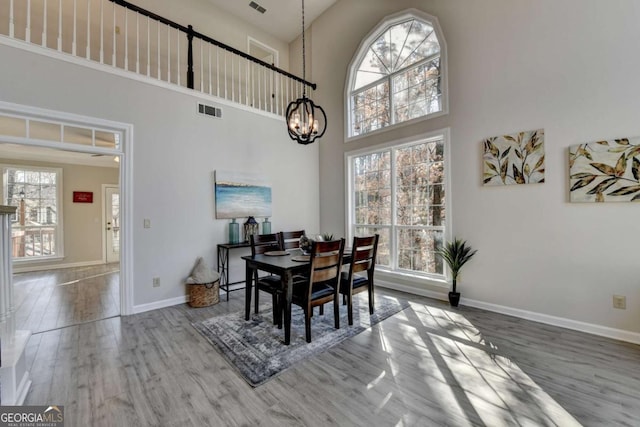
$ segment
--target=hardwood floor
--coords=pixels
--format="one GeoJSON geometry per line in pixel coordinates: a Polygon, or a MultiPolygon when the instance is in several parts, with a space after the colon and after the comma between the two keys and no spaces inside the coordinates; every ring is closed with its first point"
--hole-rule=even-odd
{"type": "Polygon", "coordinates": [[[119,282],[119,263],[112,264],[22,273],[16,273],[13,277],[17,328],[29,330],[35,333],[120,315],[119,282]]]}
{"type": "Polygon", "coordinates": [[[640,346],[465,307],[454,309],[439,301],[378,289],[378,292],[411,300],[411,307],[314,358],[301,363],[258,388],[251,388],[207,341],[189,323],[227,312],[242,311],[244,292],[233,292],[228,304],[223,297],[216,306],[198,309],[182,305],[127,317],[112,318],[33,335],[26,352],[33,382],[26,404],[65,404],[66,426],[322,426],[326,425],[391,426],[498,426],[509,425],[548,426],[637,426],[640,419],[640,346]]]}

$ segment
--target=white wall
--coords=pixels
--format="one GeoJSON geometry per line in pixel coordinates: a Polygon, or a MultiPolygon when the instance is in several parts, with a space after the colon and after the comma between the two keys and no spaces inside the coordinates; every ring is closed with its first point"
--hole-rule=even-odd
{"type": "Polygon", "coordinates": [[[638,2],[615,0],[516,1],[510,0],[398,0],[340,0],[313,23],[313,80],[320,86],[313,98],[328,111],[330,128],[320,143],[320,183],[321,229],[344,233],[344,152],[446,127],[451,127],[454,234],[467,240],[480,251],[464,270],[460,280],[462,295],[470,299],[633,332],[640,332],[640,281],[637,243],[640,236],[640,204],[568,204],[567,146],[602,139],[640,135],[640,81],[637,77],[640,59],[635,53],[640,35],[638,2]],[[347,67],[361,40],[383,17],[413,6],[438,17],[448,44],[449,64],[450,114],[441,117],[344,144],[344,88],[347,67]],[[486,137],[544,127],[546,139],[546,183],[539,185],[483,188],[482,183],[481,141],[486,137]],[[627,296],[627,310],[612,309],[612,294],[627,296]]]}
{"type": "MultiPolygon", "coordinates": [[[[118,185],[119,177],[118,168],[94,167],[70,164],[0,158],[0,164],[23,165],[57,168],[62,169],[62,205],[63,221],[64,259],[52,262],[40,262],[14,264],[14,271],[27,271],[31,268],[40,268],[63,265],[102,262],[103,258],[102,235],[103,226],[102,219],[103,208],[102,191],[102,184],[111,184],[118,185]],[[93,191],[93,203],[73,203],[73,191],[93,191]]],[[[0,177],[0,184],[2,184],[2,177],[0,177]]]]}
{"type": "Polygon", "coordinates": [[[291,228],[318,229],[319,219],[318,146],[299,146],[288,138],[283,120],[218,104],[211,98],[201,98],[185,90],[177,92],[110,74],[0,45],[0,57],[6,66],[0,67],[0,81],[13,83],[0,85],[0,100],[133,124],[133,212],[134,306],[185,296],[183,281],[191,270],[197,256],[203,256],[214,266],[216,244],[227,242],[227,220],[215,220],[212,173],[217,169],[260,172],[271,179],[273,204],[272,230],[291,228]],[[195,113],[198,99],[223,108],[223,119],[216,119],[195,113]],[[152,288],[152,277],[161,277],[161,287],[152,288]],[[143,229],[144,218],[151,218],[151,229],[143,229]]]}

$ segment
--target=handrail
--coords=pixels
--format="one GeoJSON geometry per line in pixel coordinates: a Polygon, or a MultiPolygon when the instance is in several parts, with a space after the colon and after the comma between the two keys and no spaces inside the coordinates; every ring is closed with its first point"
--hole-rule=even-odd
{"type": "MultiPolygon", "coordinates": [[[[189,42],[189,53],[192,49],[192,41],[193,37],[200,39],[232,53],[276,72],[298,82],[310,87],[315,90],[318,84],[309,82],[303,79],[277,67],[227,45],[201,33],[194,31],[192,25],[184,26],[140,7],[123,0],[108,0],[114,3],[138,13],[147,17],[153,19],[187,34],[189,42]]],[[[192,73],[189,87],[193,89],[193,76],[192,73]]],[[[190,63],[193,64],[191,56],[190,57],[190,63]]]]}

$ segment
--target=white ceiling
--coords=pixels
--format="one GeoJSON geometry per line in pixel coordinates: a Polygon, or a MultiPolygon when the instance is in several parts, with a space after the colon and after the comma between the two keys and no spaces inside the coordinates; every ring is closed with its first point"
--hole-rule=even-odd
{"type": "MultiPolygon", "coordinates": [[[[286,42],[292,42],[301,32],[302,21],[301,23],[302,4],[301,0],[253,0],[267,10],[263,15],[249,6],[251,0],[207,0],[217,7],[237,17],[286,42]]],[[[338,0],[306,0],[305,5],[305,22],[306,26],[314,20],[338,0]]]]}

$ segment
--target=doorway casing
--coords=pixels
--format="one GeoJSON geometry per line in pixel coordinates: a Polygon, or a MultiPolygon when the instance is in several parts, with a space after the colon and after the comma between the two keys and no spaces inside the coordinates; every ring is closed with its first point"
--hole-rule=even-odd
{"type": "Polygon", "coordinates": [[[15,117],[83,127],[105,129],[118,133],[121,137],[119,146],[115,149],[98,148],[86,145],[37,139],[0,134],[1,141],[14,144],[96,154],[111,154],[120,158],[119,178],[120,184],[120,194],[121,224],[120,237],[121,241],[120,252],[120,310],[122,315],[128,315],[133,314],[133,230],[132,226],[133,178],[132,168],[133,162],[133,125],[69,113],[0,101],[0,116],[15,117]]]}

